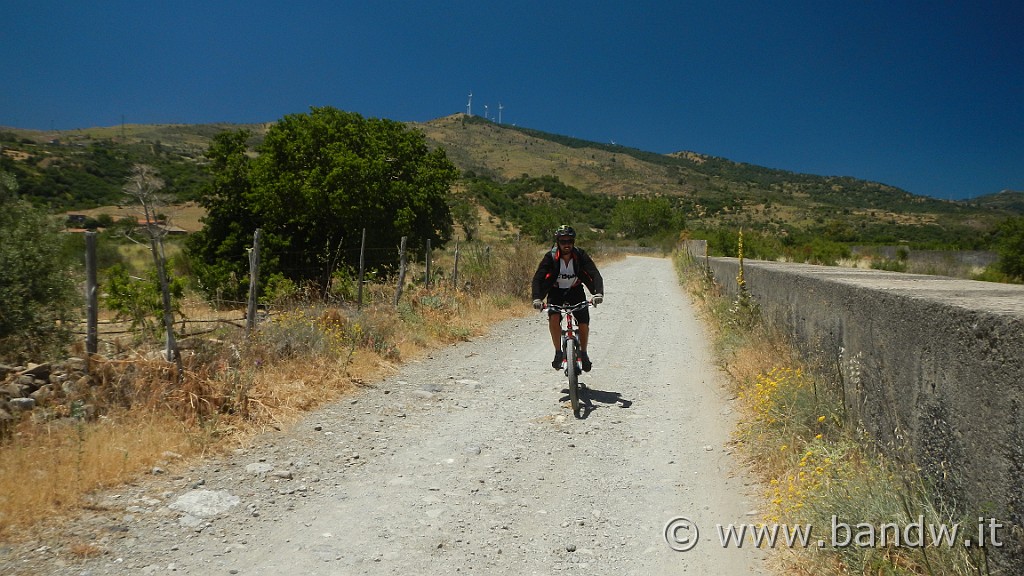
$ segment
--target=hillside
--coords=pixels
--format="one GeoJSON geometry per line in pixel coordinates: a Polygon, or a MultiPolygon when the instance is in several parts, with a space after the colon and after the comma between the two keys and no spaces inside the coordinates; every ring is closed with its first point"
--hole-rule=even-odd
{"type": "MultiPolygon", "coordinates": [[[[796,231],[842,241],[909,241],[956,244],[977,237],[1009,214],[1024,214],[1024,193],[1004,192],[959,203],[914,195],[895,187],[845,176],[817,176],[772,169],[687,151],[664,155],[616,145],[595,143],[525,128],[497,124],[479,117],[458,114],[411,125],[423,131],[430,145],[444,147],[450,159],[465,175],[505,182],[526,175],[535,177],[552,176],[585,194],[611,198],[651,196],[670,197],[691,225],[707,229],[742,227],[782,236],[796,231]]],[[[203,153],[216,132],[245,128],[253,131],[255,145],[271,124],[244,125],[211,124],[203,125],[128,125],[57,132],[0,128],[0,167],[18,177],[21,194],[56,211],[89,208],[118,202],[123,179],[134,162],[153,164],[167,183],[167,192],[181,201],[194,200],[205,178],[203,153]]]]}
{"type": "Polygon", "coordinates": [[[205,153],[214,135],[225,130],[248,128],[261,137],[268,125],[263,124],[246,126],[222,124],[194,125],[127,125],[60,131],[41,131],[0,127],[0,169],[13,174],[18,182],[20,195],[55,212],[86,209],[118,203],[122,200],[121,188],[133,165],[140,162],[154,166],[166,184],[165,190],[172,199],[179,201],[195,200],[208,176],[203,167],[205,153]]]}
{"type": "Polygon", "coordinates": [[[691,218],[698,219],[706,226],[738,226],[782,230],[788,227],[813,228],[836,220],[852,230],[878,226],[944,227],[983,230],[1010,213],[1024,213],[1022,206],[976,199],[969,202],[953,202],[915,195],[898,188],[845,176],[821,176],[801,174],[747,164],[693,152],[663,155],[620,146],[590,142],[529,129],[497,124],[480,118],[458,114],[418,125],[430,140],[446,149],[451,159],[465,172],[506,180],[526,175],[555,175],[562,181],[587,193],[617,196],[655,195],[679,198],[691,218]]]}
{"type": "Polygon", "coordinates": [[[1012,212],[1019,214],[1024,214],[1024,191],[1018,191],[1004,190],[997,193],[976,197],[963,202],[970,205],[1012,212]]]}

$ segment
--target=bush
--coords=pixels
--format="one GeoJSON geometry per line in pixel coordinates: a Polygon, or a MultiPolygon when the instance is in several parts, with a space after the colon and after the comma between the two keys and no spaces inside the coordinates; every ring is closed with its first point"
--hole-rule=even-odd
{"type": "Polygon", "coordinates": [[[1020,280],[1024,280],[1024,217],[1017,217],[1006,220],[997,228],[997,250],[999,254],[998,269],[1008,276],[1020,280]]]}
{"type": "MultiPolygon", "coordinates": [[[[123,265],[116,265],[107,272],[105,304],[115,313],[118,320],[130,321],[132,329],[144,329],[150,336],[157,337],[161,330],[163,311],[162,293],[156,270],[150,271],[148,279],[140,279],[130,276],[123,265]]],[[[184,292],[185,282],[184,278],[170,278],[168,282],[173,312],[180,315],[179,302],[184,292]]]]}
{"type": "Polygon", "coordinates": [[[19,362],[59,354],[70,340],[71,331],[81,300],[75,290],[71,272],[73,265],[63,248],[59,224],[26,202],[14,197],[0,195],[0,361],[19,362]]]}

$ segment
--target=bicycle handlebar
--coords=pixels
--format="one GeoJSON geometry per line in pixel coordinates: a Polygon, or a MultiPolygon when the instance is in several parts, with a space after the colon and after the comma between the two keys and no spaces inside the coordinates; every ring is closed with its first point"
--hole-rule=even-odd
{"type": "Polygon", "coordinates": [[[591,301],[585,301],[571,305],[557,305],[545,304],[541,309],[542,311],[547,310],[555,310],[563,313],[568,312],[574,312],[582,310],[591,306],[594,306],[591,301]]]}

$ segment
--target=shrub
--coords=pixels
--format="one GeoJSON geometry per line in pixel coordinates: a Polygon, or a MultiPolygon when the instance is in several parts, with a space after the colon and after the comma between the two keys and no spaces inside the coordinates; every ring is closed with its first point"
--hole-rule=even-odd
{"type": "Polygon", "coordinates": [[[28,203],[17,198],[0,196],[0,360],[16,362],[55,355],[70,341],[70,328],[74,323],[81,300],[76,293],[72,273],[73,265],[63,247],[59,224],[28,203]]]}
{"type": "MultiPolygon", "coordinates": [[[[150,271],[147,279],[141,279],[130,276],[123,265],[117,264],[107,272],[105,304],[115,313],[118,320],[130,321],[132,329],[143,329],[144,334],[155,337],[160,332],[163,313],[162,291],[155,270],[150,271]]],[[[172,309],[175,314],[181,315],[179,302],[184,292],[185,280],[181,278],[168,279],[168,287],[171,295],[172,309]]]]}
{"type": "Polygon", "coordinates": [[[997,249],[999,256],[998,269],[1008,276],[1020,280],[1024,280],[1024,216],[1011,218],[1001,223],[997,230],[997,249]]]}

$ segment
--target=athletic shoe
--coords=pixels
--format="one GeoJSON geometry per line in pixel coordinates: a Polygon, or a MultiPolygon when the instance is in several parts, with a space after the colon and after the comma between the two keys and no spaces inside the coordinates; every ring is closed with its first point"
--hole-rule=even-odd
{"type": "Polygon", "coordinates": [[[563,354],[561,350],[556,350],[554,358],[551,363],[552,367],[557,370],[561,369],[564,358],[563,354]]]}
{"type": "Polygon", "coordinates": [[[587,353],[581,350],[580,355],[580,359],[582,366],[583,371],[587,372],[591,371],[592,363],[587,353]]]}

